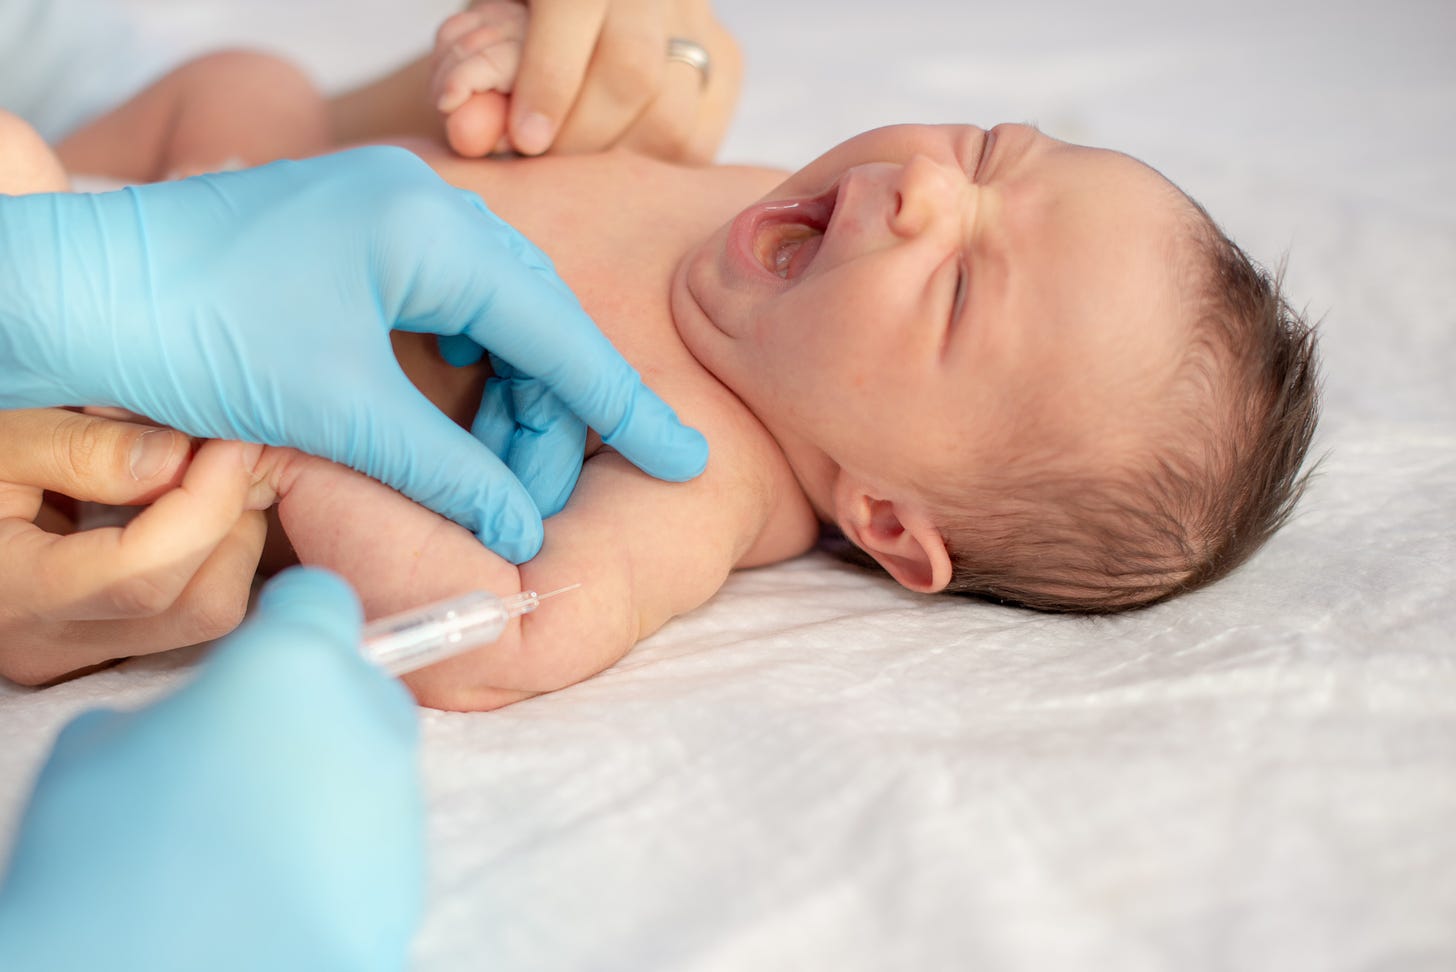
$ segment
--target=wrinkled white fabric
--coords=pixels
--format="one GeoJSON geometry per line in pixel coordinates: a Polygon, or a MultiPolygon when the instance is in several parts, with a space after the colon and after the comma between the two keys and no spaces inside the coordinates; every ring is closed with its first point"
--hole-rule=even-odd
{"type": "MultiPolygon", "coordinates": [[[[1209,590],[1124,618],[1049,617],[978,603],[920,598],[823,556],[736,575],[713,602],[646,641],[613,670],[576,688],[486,715],[424,714],[432,854],[431,899],[415,965],[430,972],[468,968],[731,972],[746,969],[1438,970],[1456,967],[1456,403],[1449,374],[1456,362],[1456,76],[1450,6],[1412,2],[1260,4],[1240,0],[1184,13],[1152,1],[1102,4],[733,0],[719,3],[747,51],[747,89],[725,158],[796,166],[839,138],[880,122],[1037,120],[1053,135],[1122,148],[1156,165],[1201,201],[1238,241],[1271,264],[1289,249],[1289,292],[1323,322],[1328,408],[1318,448],[1328,456],[1294,522],[1245,568],[1209,590]]],[[[56,725],[82,704],[141,702],[186,673],[186,657],[143,660],[45,691],[0,690],[0,833],[8,832],[26,782],[56,725]]],[[[335,59],[345,38],[318,32],[313,42],[335,59]]]]}

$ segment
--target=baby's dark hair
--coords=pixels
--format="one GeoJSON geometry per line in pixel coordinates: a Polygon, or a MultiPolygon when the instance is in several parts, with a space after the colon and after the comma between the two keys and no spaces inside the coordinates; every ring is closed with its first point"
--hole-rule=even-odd
{"type": "Polygon", "coordinates": [[[1272,274],[1255,263],[1194,204],[1195,312],[1191,339],[1177,378],[1177,390],[1167,416],[1156,423],[1144,454],[1105,469],[1078,468],[1035,456],[1012,464],[992,482],[980,482],[959,496],[939,520],[954,566],[948,590],[1047,611],[1108,613],[1151,604],[1217,580],[1242,563],[1287,520],[1309,477],[1300,473],[1315,428],[1319,401],[1315,331],[1283,297],[1281,272],[1272,274]]]}

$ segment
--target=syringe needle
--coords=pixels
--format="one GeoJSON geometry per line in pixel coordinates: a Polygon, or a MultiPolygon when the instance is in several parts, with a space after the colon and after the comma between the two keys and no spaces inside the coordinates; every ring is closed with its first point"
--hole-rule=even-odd
{"type": "Polygon", "coordinates": [[[579,582],[548,592],[544,594],[537,595],[536,599],[538,602],[555,596],[564,593],[577,589],[581,587],[581,583],[579,582]]]}

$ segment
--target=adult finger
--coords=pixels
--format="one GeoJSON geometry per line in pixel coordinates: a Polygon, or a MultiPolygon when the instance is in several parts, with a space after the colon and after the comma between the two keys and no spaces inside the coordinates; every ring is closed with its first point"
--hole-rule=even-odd
{"type": "Polygon", "coordinates": [[[544,520],[561,511],[575,486],[583,464],[586,426],[556,395],[539,382],[493,357],[496,373],[486,384],[481,405],[471,429],[473,435],[501,458],[524,486],[544,520]]]}
{"type": "Polygon", "coordinates": [[[533,4],[522,56],[520,72],[515,82],[509,134],[516,150],[525,155],[540,154],[549,148],[576,98],[601,32],[610,0],[554,0],[533,4]]]}
{"type": "Polygon", "coordinates": [[[477,363],[485,356],[485,350],[463,334],[443,335],[437,337],[437,347],[443,359],[454,367],[467,367],[477,363]]]}
{"type": "Polygon", "coordinates": [[[707,464],[707,443],[698,432],[682,425],[671,408],[643,384],[640,377],[590,319],[573,296],[550,284],[540,274],[517,275],[497,291],[489,319],[477,319],[468,325],[465,333],[522,372],[540,382],[588,425],[600,432],[604,441],[650,475],[670,481],[684,481],[700,474],[707,464]]]}
{"type": "Polygon", "coordinates": [[[260,511],[245,512],[186,584],[174,602],[157,615],[125,619],[78,621],[66,618],[13,618],[0,632],[0,645],[7,677],[25,684],[42,684],[113,659],[161,652],[212,640],[234,629],[243,619],[266,534],[266,519],[260,511]]]}
{"type": "Polygon", "coordinates": [[[689,162],[705,163],[712,160],[725,134],[741,89],[742,71],[742,52],[733,36],[712,18],[706,7],[679,4],[679,18],[673,25],[673,35],[701,42],[710,58],[706,76],[694,66],[678,61],[669,62],[670,73],[664,77],[658,100],[637,119],[620,143],[642,153],[689,162]],[[689,99],[689,88],[696,94],[689,99]]]}
{"type": "Polygon", "coordinates": [[[582,86],[553,144],[553,150],[565,153],[595,151],[616,144],[657,96],[665,74],[667,42],[666,0],[615,0],[609,12],[582,86]]]}
{"type": "Polygon", "coordinates": [[[15,603],[26,604],[35,616],[80,620],[154,616],[168,609],[245,512],[252,478],[252,465],[262,447],[238,443],[210,442],[197,452],[179,486],[161,496],[124,527],[92,529],[57,538],[24,520],[0,520],[0,548],[5,551],[0,583],[15,603]]]}
{"type": "Polygon", "coordinates": [[[339,575],[320,568],[298,567],[281,574],[266,585],[259,600],[259,624],[267,626],[281,626],[296,632],[300,640],[319,640],[349,648],[357,648],[363,622],[363,613],[357,594],[339,575]]]}
{"type": "MultiPolygon", "coordinates": [[[[644,385],[639,376],[589,318],[575,298],[535,247],[514,231],[507,230],[503,246],[500,221],[482,207],[481,239],[473,252],[499,252],[501,264],[511,255],[520,261],[516,267],[497,265],[489,275],[445,258],[424,261],[409,293],[401,300],[400,326],[440,334],[463,334],[524,373],[542,382],[588,425],[600,431],[604,441],[653,477],[683,482],[700,474],[707,463],[707,443],[699,433],[682,425],[670,407],[644,385]]],[[[454,243],[472,250],[458,238],[454,243]]]]}
{"type": "Polygon", "coordinates": [[[737,40],[720,24],[713,20],[704,29],[704,42],[711,52],[712,60],[710,76],[698,108],[697,123],[692,142],[682,157],[684,161],[707,163],[712,160],[725,135],[742,87],[743,59],[737,40]]]}
{"type": "Polygon", "coordinates": [[[582,468],[587,426],[557,397],[534,382],[517,395],[525,399],[517,402],[518,430],[505,457],[506,464],[526,488],[544,519],[562,511],[575,487],[582,468]]]}
{"type": "Polygon", "coordinates": [[[699,107],[703,97],[703,76],[697,68],[679,61],[668,63],[655,98],[635,121],[621,143],[652,157],[676,159],[685,157],[693,143],[698,124],[699,107]]]}
{"type": "Polygon", "coordinates": [[[331,456],[400,491],[411,499],[470,529],[485,545],[515,564],[530,559],[539,550],[543,537],[540,514],[523,486],[496,455],[443,414],[401,375],[368,391],[378,414],[389,415],[389,422],[370,429],[374,441],[369,453],[363,457],[331,456]]]}
{"type": "Polygon", "coordinates": [[[83,500],[120,505],[143,504],[179,482],[190,455],[189,437],[173,430],[93,416],[62,409],[31,409],[0,412],[0,481],[27,485],[83,500]]]}
{"type": "MultiPolygon", "coordinates": [[[[363,611],[356,593],[340,576],[320,568],[294,567],[271,579],[260,593],[255,610],[238,633],[219,646],[209,665],[209,670],[226,669],[230,674],[224,681],[250,681],[263,674],[271,683],[276,675],[286,680],[310,681],[324,674],[310,655],[336,656],[346,664],[368,669],[360,651],[363,611]],[[279,671],[299,664],[305,671],[279,671]]],[[[237,684],[223,688],[227,694],[238,696],[237,684]]],[[[271,688],[264,686],[264,694],[271,694],[271,688]]]]}
{"type": "Polygon", "coordinates": [[[217,645],[195,690],[220,725],[227,723],[229,711],[239,728],[252,724],[261,699],[285,722],[296,717],[315,720],[322,712],[333,728],[355,738],[373,737],[377,746],[379,729],[392,728],[394,741],[412,749],[417,737],[417,710],[404,686],[365,660],[360,650],[363,613],[357,595],[340,576],[319,568],[294,567],[271,579],[259,595],[255,611],[236,634],[217,645]]]}

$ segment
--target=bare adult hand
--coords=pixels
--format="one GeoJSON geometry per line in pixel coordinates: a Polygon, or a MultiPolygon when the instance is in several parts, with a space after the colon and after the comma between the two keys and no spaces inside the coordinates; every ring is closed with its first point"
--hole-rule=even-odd
{"type": "Polygon", "coordinates": [[[41,684],[114,658],[155,652],[210,640],[236,627],[243,617],[265,533],[263,513],[249,510],[253,463],[262,447],[232,442],[207,442],[193,455],[189,438],[178,432],[60,409],[0,410],[0,675],[22,684],[41,684]],[[116,505],[148,505],[126,526],[75,531],[65,514],[45,502],[45,490],[76,499],[116,505]]]}
{"type": "Polygon", "coordinates": [[[441,24],[433,60],[433,97],[447,119],[447,138],[458,153],[473,157],[508,146],[528,156],[548,151],[578,154],[618,145],[666,159],[703,162],[712,158],[726,131],[741,83],[741,56],[735,41],[714,17],[708,0],[533,0],[528,9],[513,0],[483,0],[441,24]],[[670,39],[701,48],[707,63],[697,67],[686,59],[668,57],[670,39]]]}

